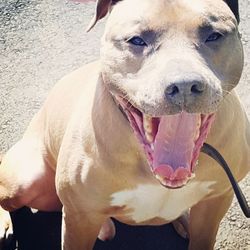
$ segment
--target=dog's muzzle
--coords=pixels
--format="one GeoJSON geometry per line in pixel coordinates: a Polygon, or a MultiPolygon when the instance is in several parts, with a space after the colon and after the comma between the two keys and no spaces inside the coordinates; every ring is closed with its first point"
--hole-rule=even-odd
{"type": "Polygon", "coordinates": [[[179,188],[186,184],[190,179],[194,177],[194,171],[199,155],[202,146],[206,139],[215,116],[214,114],[191,114],[186,112],[182,112],[174,115],[167,115],[159,117],[152,117],[143,113],[124,98],[120,97],[115,97],[116,101],[127,118],[137,139],[142,147],[152,171],[161,184],[169,188],[179,188]]]}

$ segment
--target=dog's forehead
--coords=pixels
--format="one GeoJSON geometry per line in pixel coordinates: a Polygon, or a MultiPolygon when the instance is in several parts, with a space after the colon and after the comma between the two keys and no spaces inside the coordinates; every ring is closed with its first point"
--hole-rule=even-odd
{"type": "Polygon", "coordinates": [[[161,29],[167,25],[178,24],[184,24],[183,26],[192,28],[194,26],[198,27],[203,23],[207,21],[222,20],[224,21],[228,19],[231,21],[235,19],[228,6],[221,0],[158,0],[154,1],[150,0],[123,0],[116,5],[111,13],[110,17],[113,29],[117,26],[121,26],[125,29],[137,24],[143,25],[153,29],[161,29]]]}

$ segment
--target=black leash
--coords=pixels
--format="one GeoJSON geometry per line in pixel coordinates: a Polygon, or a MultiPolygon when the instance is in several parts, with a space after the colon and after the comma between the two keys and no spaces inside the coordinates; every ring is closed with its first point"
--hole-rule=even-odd
{"type": "Polygon", "coordinates": [[[212,158],[219,163],[226,173],[228,177],[233,188],[235,194],[242,210],[244,214],[247,218],[250,218],[250,208],[244,195],[242,192],[242,191],[235,179],[228,165],[220,153],[214,148],[210,145],[206,143],[205,142],[203,146],[200,151],[208,155],[212,158]]]}

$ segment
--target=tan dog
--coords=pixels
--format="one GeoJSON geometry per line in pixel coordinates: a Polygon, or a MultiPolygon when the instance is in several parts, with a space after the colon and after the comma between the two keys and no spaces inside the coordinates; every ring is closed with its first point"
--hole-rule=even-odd
{"type": "Polygon", "coordinates": [[[236,1],[210,0],[124,0],[120,1],[98,0],[96,14],[90,28],[101,18],[110,12],[102,42],[100,61],[89,64],[65,77],[55,86],[44,105],[32,121],[22,139],[8,151],[3,160],[0,170],[0,196],[1,204],[5,209],[14,210],[24,205],[47,211],[61,209],[61,202],[63,206],[62,250],[92,249],[98,235],[103,239],[114,235],[114,227],[109,218],[114,217],[123,222],[130,224],[147,224],[152,225],[173,222],[191,208],[188,229],[190,240],[189,250],[213,249],[217,231],[221,220],[231,204],[233,193],[226,176],[217,163],[206,156],[198,153],[208,134],[207,142],[220,151],[230,165],[237,180],[241,180],[250,169],[250,127],[245,113],[233,89],[238,82],[241,75],[243,63],[243,53],[237,27],[238,11],[236,1]]]}

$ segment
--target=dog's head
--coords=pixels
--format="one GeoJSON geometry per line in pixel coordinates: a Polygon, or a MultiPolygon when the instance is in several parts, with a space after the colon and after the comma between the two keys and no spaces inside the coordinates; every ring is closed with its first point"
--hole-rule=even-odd
{"type": "Polygon", "coordinates": [[[142,145],[153,172],[162,184],[171,187],[179,187],[183,185],[191,178],[201,147],[207,136],[216,111],[224,96],[234,88],[238,82],[241,75],[243,64],[243,54],[237,26],[239,20],[238,5],[235,0],[130,0],[97,0],[96,14],[91,24],[90,29],[100,19],[109,13],[101,49],[102,75],[106,85],[116,101],[124,110],[136,136],[142,145]]]}

